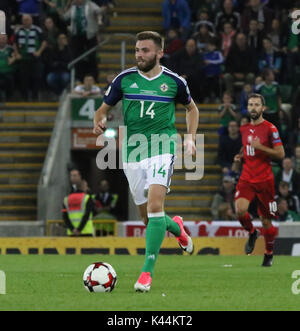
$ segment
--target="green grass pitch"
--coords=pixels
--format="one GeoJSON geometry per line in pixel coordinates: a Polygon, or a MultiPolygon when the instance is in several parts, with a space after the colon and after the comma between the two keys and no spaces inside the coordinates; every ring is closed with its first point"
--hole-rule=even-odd
{"type": "Polygon", "coordinates": [[[134,293],[133,286],[138,277],[144,258],[143,256],[126,256],[70,255],[65,256],[43,255],[0,255],[0,269],[6,273],[6,294],[0,295],[0,310],[88,310],[125,311],[146,310],[166,311],[229,310],[300,310],[300,294],[296,295],[291,292],[292,285],[295,280],[292,276],[293,271],[300,269],[299,257],[274,256],[274,265],[270,268],[261,268],[262,256],[160,256],[157,263],[150,293],[134,293]],[[83,288],[82,276],[85,269],[88,265],[97,261],[103,261],[112,264],[118,274],[118,283],[112,293],[89,293],[83,288]]]}

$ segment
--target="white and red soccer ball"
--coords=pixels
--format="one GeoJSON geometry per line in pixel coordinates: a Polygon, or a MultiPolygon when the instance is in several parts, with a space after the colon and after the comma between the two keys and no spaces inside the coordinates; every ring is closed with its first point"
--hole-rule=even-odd
{"type": "Polygon", "coordinates": [[[83,279],[84,285],[87,291],[92,292],[111,292],[114,288],[117,282],[117,275],[114,269],[110,264],[103,262],[95,262],[87,267],[83,275],[83,279]]]}

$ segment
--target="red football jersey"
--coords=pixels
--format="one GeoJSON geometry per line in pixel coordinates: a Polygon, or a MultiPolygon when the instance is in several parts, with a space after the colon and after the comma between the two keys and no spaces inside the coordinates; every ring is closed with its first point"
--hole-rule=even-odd
{"type": "Polygon", "coordinates": [[[255,150],[250,144],[257,136],[262,144],[270,148],[277,146],[282,145],[282,142],[279,135],[277,128],[271,123],[265,120],[263,122],[257,125],[249,124],[244,125],[240,127],[240,131],[242,136],[243,150],[243,158],[244,160],[242,173],[240,179],[253,183],[262,182],[274,178],[271,165],[271,158],[265,153],[259,150],[255,150]]]}

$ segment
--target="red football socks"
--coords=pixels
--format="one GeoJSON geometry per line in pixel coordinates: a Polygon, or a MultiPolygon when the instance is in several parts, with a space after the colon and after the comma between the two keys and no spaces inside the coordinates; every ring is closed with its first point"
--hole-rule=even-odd
{"type": "Polygon", "coordinates": [[[248,212],[242,217],[238,217],[239,221],[244,228],[245,229],[250,233],[253,233],[254,229],[255,230],[252,223],[250,214],[248,212]]]}
{"type": "Polygon", "coordinates": [[[275,240],[276,230],[274,226],[272,224],[268,229],[264,229],[263,232],[265,243],[265,253],[269,255],[273,254],[274,244],[275,240]]]}

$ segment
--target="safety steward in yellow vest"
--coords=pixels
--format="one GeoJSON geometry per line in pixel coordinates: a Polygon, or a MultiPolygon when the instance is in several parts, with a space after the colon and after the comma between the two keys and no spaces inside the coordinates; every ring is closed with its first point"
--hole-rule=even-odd
{"type": "Polygon", "coordinates": [[[94,236],[94,228],[92,219],[93,213],[93,201],[90,195],[78,190],[70,194],[64,198],[63,209],[63,218],[65,223],[67,227],[67,234],[77,236],[94,236]]]}

